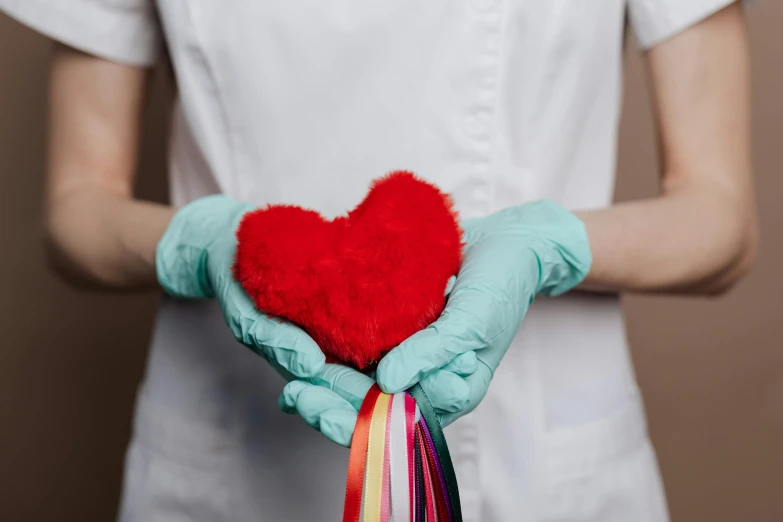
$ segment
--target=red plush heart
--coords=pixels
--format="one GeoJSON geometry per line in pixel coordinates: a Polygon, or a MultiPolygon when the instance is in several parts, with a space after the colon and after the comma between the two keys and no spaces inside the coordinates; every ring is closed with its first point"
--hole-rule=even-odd
{"type": "Polygon", "coordinates": [[[346,215],[329,221],[315,211],[287,205],[273,205],[248,213],[242,220],[237,230],[238,244],[233,274],[261,311],[290,320],[305,329],[329,357],[361,369],[371,366],[386,352],[416,332],[431,324],[442,312],[445,302],[444,292],[450,277],[458,272],[461,261],[461,232],[451,199],[432,185],[405,171],[399,171],[375,181],[364,201],[346,215]]]}

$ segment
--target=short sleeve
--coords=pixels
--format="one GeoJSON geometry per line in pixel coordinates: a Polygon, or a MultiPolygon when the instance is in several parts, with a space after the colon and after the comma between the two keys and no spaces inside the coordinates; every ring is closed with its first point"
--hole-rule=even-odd
{"type": "Polygon", "coordinates": [[[162,35],[153,0],[0,0],[0,10],[24,24],[51,38],[82,51],[114,61],[137,66],[149,66],[155,63],[162,49],[162,35]]]}
{"type": "Polygon", "coordinates": [[[627,0],[628,12],[630,22],[641,48],[649,48],[665,40],[694,25],[734,2],[736,0],[627,0]]]}

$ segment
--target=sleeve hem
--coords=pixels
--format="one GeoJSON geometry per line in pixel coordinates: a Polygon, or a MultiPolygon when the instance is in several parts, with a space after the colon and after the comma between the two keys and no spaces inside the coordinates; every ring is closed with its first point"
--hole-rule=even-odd
{"type": "MultiPolygon", "coordinates": [[[[649,49],[663,42],[705,19],[738,0],[701,0],[693,2],[681,2],[676,10],[666,11],[656,9],[657,4],[653,2],[639,2],[645,7],[639,7],[647,12],[631,13],[631,18],[634,23],[634,30],[639,47],[643,50],[649,49]]],[[[755,3],[755,0],[742,0],[743,4],[755,3]]]]}
{"type": "Polygon", "coordinates": [[[51,38],[81,51],[113,61],[139,67],[149,67],[155,64],[160,55],[163,44],[154,9],[141,6],[134,9],[113,7],[89,0],[76,0],[69,2],[42,0],[0,0],[0,10],[21,23],[51,38]]]}

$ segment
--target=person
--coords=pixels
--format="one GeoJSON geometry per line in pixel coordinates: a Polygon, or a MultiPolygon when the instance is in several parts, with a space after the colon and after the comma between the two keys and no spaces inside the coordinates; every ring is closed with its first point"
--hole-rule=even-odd
{"type": "Polygon", "coordinates": [[[618,292],[718,295],[733,285],[752,264],[757,243],[750,151],[748,43],[742,6],[728,0],[607,0],[600,2],[509,0],[322,2],[123,0],[0,0],[1,10],[58,41],[51,60],[49,157],[46,198],[46,245],[54,268],[76,284],[115,288],[160,287],[164,288],[127,454],[120,519],[124,521],[335,520],[340,516],[348,453],[326,439],[349,445],[357,406],[373,379],[348,368],[326,363],[317,345],[300,327],[258,312],[231,277],[236,225],[247,210],[271,203],[296,203],[334,218],[359,203],[371,180],[398,168],[410,169],[452,195],[465,228],[465,259],[440,319],[393,350],[378,365],[377,380],[389,392],[421,382],[441,417],[455,462],[466,521],[665,521],[667,508],[626,341],[618,292]],[[661,192],[654,198],[612,205],[625,27],[634,31],[649,73],[660,150],[661,192]],[[170,145],[171,207],[133,198],[140,123],[152,67],[165,53],[170,59],[178,87],[170,145]]]}

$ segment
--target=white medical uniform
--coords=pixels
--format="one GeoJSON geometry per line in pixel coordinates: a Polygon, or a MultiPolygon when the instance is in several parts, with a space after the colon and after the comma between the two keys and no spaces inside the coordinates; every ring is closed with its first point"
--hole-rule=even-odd
{"type": "MultiPolygon", "coordinates": [[[[158,59],[165,40],[179,88],[171,149],[171,193],[175,206],[218,191],[257,204],[282,202],[305,205],[332,217],[353,207],[364,196],[370,180],[394,169],[412,169],[453,195],[462,218],[480,216],[531,200],[548,198],[572,210],[609,206],[613,193],[624,31],[627,19],[642,47],[651,47],[729,4],[727,0],[29,0],[0,0],[1,8],[28,25],[77,48],[124,63],[146,66],[158,59]]],[[[668,519],[665,500],[628,351],[620,304],[617,296],[573,295],[534,303],[480,407],[445,430],[457,469],[466,521],[662,522],[668,519]]],[[[162,300],[145,377],[137,402],[134,433],[127,455],[121,521],[339,521],[348,454],[294,417],[280,413],[275,403],[284,383],[260,358],[235,342],[214,302],[162,300]]]]}

